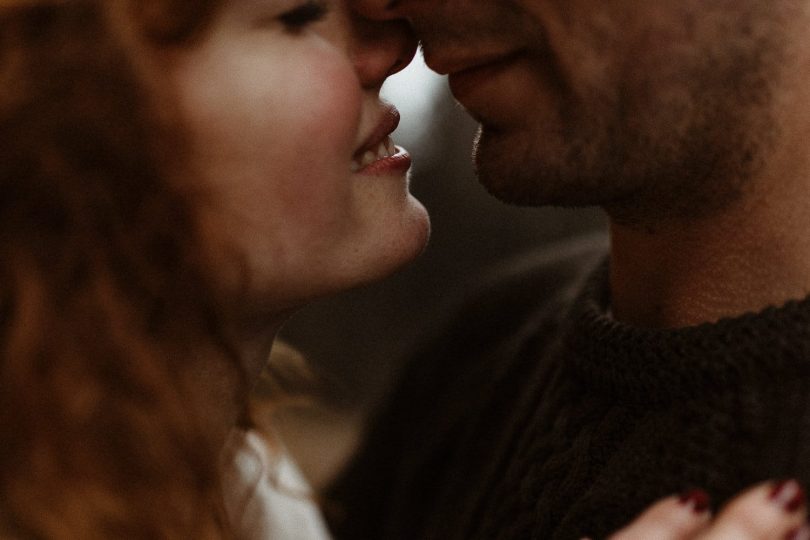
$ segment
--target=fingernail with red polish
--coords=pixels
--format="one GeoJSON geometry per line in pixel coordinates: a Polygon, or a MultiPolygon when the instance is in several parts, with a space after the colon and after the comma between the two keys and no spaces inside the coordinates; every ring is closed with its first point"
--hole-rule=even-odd
{"type": "Polygon", "coordinates": [[[805,505],[805,494],[804,490],[798,482],[794,480],[787,480],[775,484],[770,494],[770,500],[788,512],[796,512],[805,505]]]}
{"type": "Polygon", "coordinates": [[[791,531],[785,536],[785,540],[810,540],[810,528],[807,524],[791,531]]]}
{"type": "Polygon", "coordinates": [[[679,496],[679,500],[682,505],[689,507],[693,510],[694,513],[699,514],[703,513],[709,510],[710,506],[710,497],[705,491],[698,489],[694,489],[685,492],[679,496]]]}

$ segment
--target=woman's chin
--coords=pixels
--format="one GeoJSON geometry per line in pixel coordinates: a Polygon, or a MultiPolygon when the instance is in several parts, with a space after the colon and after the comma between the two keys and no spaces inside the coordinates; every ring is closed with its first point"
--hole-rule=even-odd
{"type": "Polygon", "coordinates": [[[238,258],[244,263],[233,269],[230,289],[238,310],[269,314],[287,312],[301,307],[313,301],[382,281],[411,264],[425,251],[430,235],[430,221],[427,212],[419,202],[413,199],[407,213],[398,215],[398,225],[384,229],[384,234],[377,236],[381,228],[374,229],[375,234],[365,235],[358,241],[320,246],[311,250],[321,256],[304,257],[286,265],[278,263],[279,258],[272,256],[238,258]]]}
{"type": "Polygon", "coordinates": [[[386,280],[415,262],[424,252],[427,247],[431,233],[430,222],[427,212],[419,204],[419,210],[409,221],[407,228],[409,234],[403,234],[388,242],[384,246],[369,250],[369,256],[365,259],[358,257],[346,266],[353,266],[356,270],[356,274],[346,276],[345,282],[333,284],[332,290],[320,296],[327,296],[356,288],[371,285],[386,280]]]}
{"type": "Polygon", "coordinates": [[[428,245],[431,233],[431,225],[427,210],[415,198],[413,215],[409,219],[408,227],[409,234],[404,236],[388,260],[389,266],[375,279],[369,281],[379,281],[391,276],[417,260],[424,252],[428,245]]]}

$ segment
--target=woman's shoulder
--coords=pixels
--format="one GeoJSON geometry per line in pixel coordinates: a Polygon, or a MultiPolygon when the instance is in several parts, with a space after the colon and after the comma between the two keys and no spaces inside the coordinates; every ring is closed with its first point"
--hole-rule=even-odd
{"type": "Polygon", "coordinates": [[[246,539],[313,540],[327,540],[329,536],[318,508],[311,488],[291,456],[280,441],[271,441],[256,430],[234,429],[222,454],[222,478],[225,510],[236,537],[246,539]]]}

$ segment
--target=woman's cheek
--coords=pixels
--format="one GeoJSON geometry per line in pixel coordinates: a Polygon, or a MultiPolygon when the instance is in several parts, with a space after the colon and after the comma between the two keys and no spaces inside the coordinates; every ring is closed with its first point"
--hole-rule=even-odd
{"type": "Polygon", "coordinates": [[[288,140],[285,161],[288,169],[286,197],[292,211],[301,212],[318,221],[335,214],[337,210],[350,204],[352,189],[350,168],[353,155],[365,135],[359,132],[363,92],[349,62],[341,58],[331,59],[327,56],[317,56],[301,62],[294,70],[295,76],[290,79],[286,91],[291,105],[288,110],[290,115],[286,136],[288,140]],[[300,65],[309,65],[309,69],[302,69],[300,65]]]}
{"type": "Polygon", "coordinates": [[[327,55],[315,55],[304,62],[311,67],[303,71],[298,89],[299,95],[306,96],[306,102],[302,104],[301,122],[311,133],[326,137],[324,150],[329,149],[329,153],[346,161],[347,172],[352,155],[361,142],[360,138],[363,134],[359,134],[363,92],[353,67],[346,57],[337,54],[327,55]]]}

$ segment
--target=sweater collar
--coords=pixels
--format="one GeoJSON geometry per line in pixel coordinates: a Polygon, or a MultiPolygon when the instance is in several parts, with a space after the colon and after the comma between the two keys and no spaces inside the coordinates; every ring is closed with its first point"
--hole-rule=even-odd
{"type": "Polygon", "coordinates": [[[609,314],[609,261],[605,261],[593,273],[573,305],[566,334],[566,347],[571,353],[571,364],[584,384],[620,399],[649,403],[679,399],[756,380],[763,381],[810,375],[810,297],[799,301],[790,301],[780,307],[769,307],[759,312],[685,328],[657,330],[636,327],[616,321],[609,314]]]}

